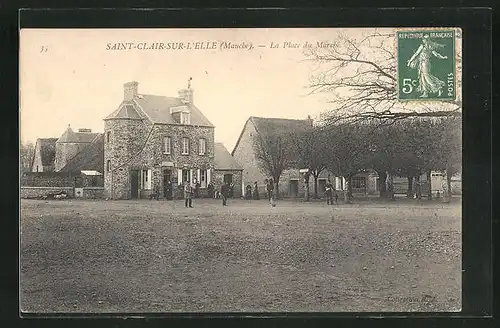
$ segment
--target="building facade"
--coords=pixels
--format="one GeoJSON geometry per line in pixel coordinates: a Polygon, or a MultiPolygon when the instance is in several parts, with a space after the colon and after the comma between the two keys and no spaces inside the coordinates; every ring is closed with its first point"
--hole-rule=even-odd
{"type": "MultiPolygon", "coordinates": [[[[292,131],[308,129],[312,127],[313,123],[312,119],[308,118],[304,120],[273,118],[250,117],[245,124],[234,148],[232,154],[234,158],[243,168],[243,181],[242,188],[248,185],[254,187],[254,183],[257,182],[259,193],[263,195],[266,191],[266,185],[265,180],[270,177],[261,169],[255,153],[254,144],[256,138],[263,137],[264,134],[273,131],[292,131]]],[[[293,198],[304,196],[306,186],[303,175],[300,171],[300,167],[285,170],[281,175],[279,183],[279,191],[281,196],[293,198]]],[[[337,190],[342,190],[343,183],[343,179],[335,176],[326,170],[323,170],[318,177],[317,185],[318,196],[323,197],[325,192],[325,187],[328,180],[330,180],[337,190]]],[[[311,176],[309,183],[311,196],[314,190],[314,178],[311,176]]]]}
{"type": "Polygon", "coordinates": [[[215,157],[214,126],[193,103],[193,90],[190,86],[179,91],[178,97],[169,97],[138,93],[138,82],[133,81],[124,84],[124,97],[118,109],[105,118],[104,145],[104,182],[106,197],[113,199],[127,199],[146,198],[154,193],[167,198],[179,196],[185,183],[198,182],[201,189],[206,190],[215,172],[215,157]]]}

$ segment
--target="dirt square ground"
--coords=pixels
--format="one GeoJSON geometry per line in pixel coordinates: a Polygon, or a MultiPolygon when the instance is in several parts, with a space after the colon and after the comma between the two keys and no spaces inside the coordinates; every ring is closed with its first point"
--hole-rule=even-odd
{"type": "Polygon", "coordinates": [[[222,207],[218,199],[195,200],[193,209],[185,208],[182,201],[141,201],[21,200],[21,250],[20,254],[21,310],[27,312],[261,312],[303,311],[324,312],[351,311],[459,311],[461,307],[461,210],[460,201],[449,204],[439,202],[399,200],[389,203],[367,201],[357,204],[328,206],[323,203],[280,201],[274,209],[264,201],[229,200],[229,207],[222,207]]]}

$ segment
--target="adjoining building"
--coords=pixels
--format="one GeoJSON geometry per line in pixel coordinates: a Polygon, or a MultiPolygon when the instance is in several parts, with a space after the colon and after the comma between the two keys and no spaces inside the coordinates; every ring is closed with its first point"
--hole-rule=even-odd
{"type": "MultiPolygon", "coordinates": [[[[313,121],[310,117],[304,120],[296,119],[270,118],[256,117],[252,116],[246,122],[243,128],[232,152],[232,156],[243,168],[243,182],[242,187],[249,185],[253,187],[255,182],[257,182],[259,193],[264,194],[266,185],[265,180],[271,178],[261,169],[257,159],[254,146],[255,138],[265,138],[268,133],[274,133],[277,131],[294,131],[310,129],[313,125],[313,121]]],[[[279,191],[281,196],[288,197],[303,197],[305,190],[304,176],[300,171],[300,167],[285,170],[281,175],[279,183],[279,191]]],[[[328,179],[336,186],[337,190],[341,190],[343,179],[335,176],[326,170],[323,170],[318,177],[318,194],[323,197],[328,179]]],[[[314,177],[310,178],[310,188],[311,196],[314,190],[314,177]]]]}

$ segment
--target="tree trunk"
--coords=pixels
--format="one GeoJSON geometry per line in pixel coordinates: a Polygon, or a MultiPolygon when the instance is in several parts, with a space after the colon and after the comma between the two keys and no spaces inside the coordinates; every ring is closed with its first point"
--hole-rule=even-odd
{"type": "Polygon", "coordinates": [[[282,198],[280,198],[279,183],[279,179],[280,177],[276,178],[275,177],[274,183],[275,181],[275,196],[276,198],[274,199],[278,200],[282,198]]]}
{"type": "Polygon", "coordinates": [[[318,175],[313,175],[314,179],[314,199],[318,199],[319,198],[318,193],[318,175]]]}
{"type": "Polygon", "coordinates": [[[380,193],[380,197],[386,197],[387,191],[386,185],[387,173],[384,171],[380,172],[376,172],[379,176],[380,193]]]}
{"type": "Polygon", "coordinates": [[[353,190],[352,189],[350,182],[350,178],[346,178],[345,180],[344,191],[344,199],[345,203],[350,203],[349,192],[349,190],[353,190]]]}
{"type": "Polygon", "coordinates": [[[430,169],[426,171],[428,186],[427,190],[428,196],[427,195],[428,200],[432,200],[432,183],[431,179],[432,175],[431,176],[431,171],[430,169]]]}
{"type": "Polygon", "coordinates": [[[348,201],[349,201],[350,203],[353,198],[352,181],[352,176],[349,176],[347,180],[346,178],[347,188],[348,201]]]}
{"type": "Polygon", "coordinates": [[[305,176],[305,183],[306,187],[305,194],[305,198],[306,202],[309,202],[310,200],[310,185],[309,187],[310,176],[311,175],[307,174],[305,176]]]}
{"type": "Polygon", "coordinates": [[[421,190],[420,179],[420,175],[418,175],[415,177],[416,183],[416,193],[417,199],[421,199],[421,190]]]}
{"type": "Polygon", "coordinates": [[[388,172],[387,172],[387,198],[391,200],[393,200],[395,199],[394,194],[393,174],[388,172]]]}
{"type": "Polygon", "coordinates": [[[411,199],[412,197],[413,199],[413,176],[409,176],[407,177],[408,181],[407,198],[411,199]]]}
{"type": "Polygon", "coordinates": [[[451,198],[452,194],[451,189],[451,175],[448,169],[446,172],[447,191],[446,203],[447,202],[451,202],[451,198]]]}

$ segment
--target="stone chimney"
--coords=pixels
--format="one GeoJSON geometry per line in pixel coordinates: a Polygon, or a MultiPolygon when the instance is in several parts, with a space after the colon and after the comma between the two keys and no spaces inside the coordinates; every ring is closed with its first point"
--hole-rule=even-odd
{"type": "Polygon", "coordinates": [[[307,120],[310,125],[313,126],[313,120],[310,115],[308,115],[307,120]]]}
{"type": "Polygon", "coordinates": [[[191,84],[192,78],[189,78],[187,88],[179,90],[178,95],[179,93],[179,98],[181,98],[181,101],[186,104],[193,104],[193,91],[195,91],[191,88],[191,84]]]}
{"type": "Polygon", "coordinates": [[[128,82],[124,84],[124,100],[127,101],[133,100],[138,94],[138,85],[139,83],[135,81],[131,81],[133,82],[128,82]]]}

